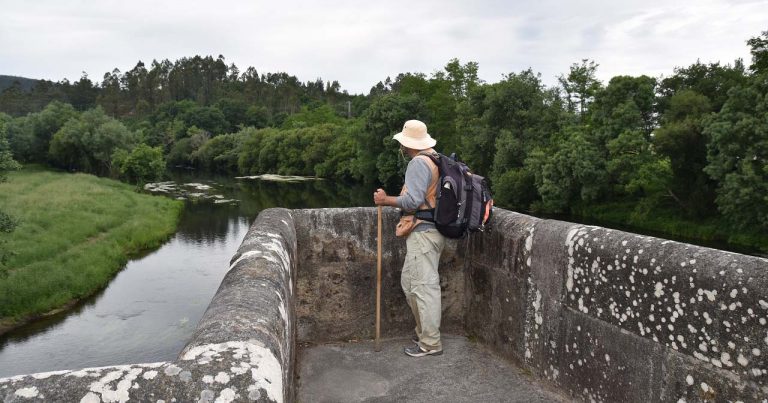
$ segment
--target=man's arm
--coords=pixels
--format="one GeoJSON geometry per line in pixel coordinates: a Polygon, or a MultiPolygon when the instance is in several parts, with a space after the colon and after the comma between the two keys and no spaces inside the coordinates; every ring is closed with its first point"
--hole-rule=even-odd
{"type": "Polygon", "coordinates": [[[384,206],[401,207],[397,203],[397,197],[393,196],[388,196],[383,189],[379,188],[374,194],[374,204],[384,206]]]}
{"type": "Polygon", "coordinates": [[[405,176],[405,184],[406,192],[397,198],[397,204],[403,209],[409,211],[417,210],[425,201],[428,188],[432,178],[432,173],[430,168],[430,164],[425,158],[421,157],[412,159],[408,165],[405,176]]]}
{"type": "Polygon", "coordinates": [[[425,201],[427,189],[431,180],[432,173],[430,167],[427,162],[419,158],[415,158],[409,162],[405,177],[406,193],[400,196],[388,196],[384,190],[378,189],[374,194],[374,203],[378,205],[398,207],[407,210],[415,210],[425,201]]]}

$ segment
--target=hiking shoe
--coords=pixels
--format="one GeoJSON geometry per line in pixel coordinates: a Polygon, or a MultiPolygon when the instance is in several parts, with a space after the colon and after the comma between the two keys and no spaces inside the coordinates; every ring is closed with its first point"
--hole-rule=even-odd
{"type": "Polygon", "coordinates": [[[404,349],[404,353],[410,356],[415,357],[422,357],[428,355],[440,355],[444,354],[442,350],[426,350],[422,348],[418,345],[407,347],[404,349]]]}

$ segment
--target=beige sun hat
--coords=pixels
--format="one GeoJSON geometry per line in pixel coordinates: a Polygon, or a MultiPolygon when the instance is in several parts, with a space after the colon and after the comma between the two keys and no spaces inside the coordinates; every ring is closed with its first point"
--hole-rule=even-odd
{"type": "Polygon", "coordinates": [[[420,150],[430,149],[436,145],[436,140],[428,134],[426,124],[418,120],[408,120],[405,123],[401,132],[394,135],[393,139],[398,141],[404,146],[411,149],[420,150]]]}

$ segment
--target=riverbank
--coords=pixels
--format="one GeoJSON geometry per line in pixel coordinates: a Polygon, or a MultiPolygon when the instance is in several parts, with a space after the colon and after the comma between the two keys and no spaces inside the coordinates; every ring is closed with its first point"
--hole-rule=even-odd
{"type": "MultiPolygon", "coordinates": [[[[202,175],[196,172],[170,172],[169,180],[188,193],[205,193],[213,198],[199,197],[186,201],[173,238],[143,256],[134,257],[110,280],[107,286],[63,312],[12,330],[0,336],[0,377],[73,368],[98,367],[133,362],[173,361],[189,340],[230,266],[230,260],[236,252],[255,217],[264,209],[272,207],[302,208],[313,207],[344,207],[360,205],[370,200],[368,189],[329,181],[276,182],[259,179],[235,179],[230,175],[202,175]],[[217,194],[228,200],[238,199],[238,203],[216,203],[217,194]]],[[[162,198],[173,199],[180,196],[167,194],[162,198]]]]}
{"type": "Polygon", "coordinates": [[[8,182],[0,184],[0,203],[5,211],[21,221],[13,234],[0,234],[4,249],[11,251],[11,255],[0,271],[0,334],[31,319],[57,312],[94,293],[105,286],[130,258],[160,245],[175,232],[183,204],[174,200],[137,193],[132,186],[116,181],[91,175],[56,172],[37,166],[29,166],[19,171],[10,173],[8,182]]]}
{"type": "Polygon", "coordinates": [[[755,250],[759,250],[761,255],[768,255],[768,233],[762,233],[755,230],[741,230],[732,228],[723,219],[714,217],[694,221],[680,216],[676,211],[660,208],[654,209],[652,213],[640,214],[636,213],[636,203],[615,202],[589,205],[585,206],[578,206],[572,209],[572,216],[576,217],[585,223],[611,227],[616,226],[620,229],[636,232],[650,232],[655,236],[672,239],[750,254],[756,254],[755,250]]]}

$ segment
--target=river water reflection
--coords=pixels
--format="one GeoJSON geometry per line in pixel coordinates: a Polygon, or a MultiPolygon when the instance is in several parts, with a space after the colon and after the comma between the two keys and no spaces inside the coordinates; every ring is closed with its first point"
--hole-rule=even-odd
{"type": "Polygon", "coordinates": [[[360,186],[343,186],[324,181],[312,181],[293,183],[218,177],[199,177],[177,174],[173,180],[180,184],[194,182],[211,186],[208,192],[239,201],[235,204],[214,204],[212,200],[187,203],[176,234],[160,248],[128,263],[103,291],[83,302],[71,311],[35,322],[0,337],[0,377],[28,373],[88,367],[173,360],[187,342],[229,267],[229,261],[239,246],[251,223],[262,209],[271,207],[304,208],[355,206],[369,205],[372,192],[360,186]]]}

